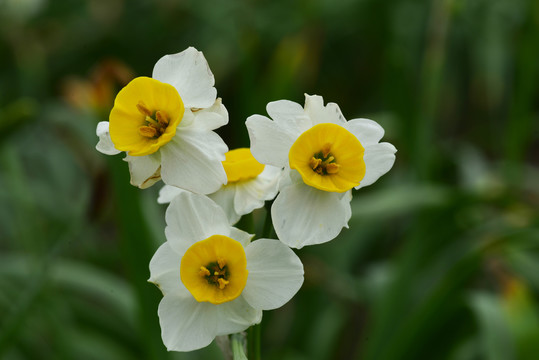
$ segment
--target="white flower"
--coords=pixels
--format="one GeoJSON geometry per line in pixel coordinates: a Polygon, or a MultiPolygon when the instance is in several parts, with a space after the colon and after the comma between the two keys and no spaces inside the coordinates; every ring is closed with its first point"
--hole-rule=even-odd
{"type": "MultiPolygon", "coordinates": [[[[223,163],[224,168],[227,175],[227,184],[222,186],[217,192],[207,195],[210,198],[223,208],[228,217],[230,224],[235,224],[242,216],[250,213],[255,209],[263,207],[266,200],[271,200],[276,196],[278,189],[278,181],[281,174],[281,169],[273,166],[260,164],[252,155],[248,148],[238,148],[225,153],[226,159],[223,163]]],[[[183,190],[172,186],[166,185],[159,191],[158,203],[168,203],[183,190]]]]}
{"type": "Polygon", "coordinates": [[[251,142],[251,150],[255,158],[261,163],[286,169],[280,184],[280,192],[272,207],[272,217],[275,230],[280,240],[294,248],[327,242],[336,237],[344,227],[348,227],[351,211],[350,205],[352,188],[358,189],[372,184],[381,176],[391,169],[395,160],[395,147],[388,143],[378,143],[384,134],[383,128],[374,121],[366,119],[355,119],[346,121],[337,104],[331,103],[324,106],[322,97],[306,95],[305,107],[293,102],[285,100],[270,102],[267,106],[267,112],[273,120],[261,115],[250,116],[246,122],[251,142]]]}
{"type": "Polygon", "coordinates": [[[156,64],[153,70],[153,78],[139,77],[133,80],[118,93],[108,122],[99,122],[96,132],[100,140],[96,147],[102,154],[113,155],[124,151],[128,154],[125,159],[129,164],[132,184],[141,188],[149,187],[162,178],[165,183],[191,191],[204,194],[215,192],[221,185],[226,183],[226,175],[221,164],[228,147],[213,130],[228,123],[228,114],[220,99],[215,97],[214,78],[202,53],[191,47],[177,54],[164,56],[156,64]]]}
{"type": "Polygon", "coordinates": [[[207,197],[184,191],[174,198],[166,212],[166,242],[156,252],[150,263],[151,276],[149,280],[160,288],[164,296],[159,306],[158,312],[162,333],[162,339],[168,350],[189,351],[207,346],[217,336],[240,332],[261,321],[262,311],[278,308],[290,300],[303,284],[303,265],[293,251],[277,240],[261,239],[250,243],[251,235],[230,226],[222,209],[207,197]]]}

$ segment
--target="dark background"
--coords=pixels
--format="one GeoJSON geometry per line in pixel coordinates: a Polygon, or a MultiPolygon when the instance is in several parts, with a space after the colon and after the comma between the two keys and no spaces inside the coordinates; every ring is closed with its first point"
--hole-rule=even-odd
{"type": "MultiPolygon", "coordinates": [[[[193,46],[203,51],[215,76],[217,89],[230,115],[230,124],[218,131],[231,148],[250,145],[243,121],[253,113],[264,114],[267,102],[283,98],[303,103],[305,93],[322,95],[326,101],[338,103],[346,118],[370,117],[387,129],[384,139],[398,147],[397,160],[392,170],[373,185],[354,193],[351,227],[331,242],[297,251],[306,268],[305,285],[284,308],[264,313],[262,346],[264,359],[451,359],[539,359],[539,1],[530,0],[380,0],[252,1],[0,0],[0,359],[221,359],[217,345],[191,353],[167,353],[161,341],[157,313],[160,291],[148,282],[148,261],[164,239],[164,208],[155,202],[159,185],[143,191],[129,185],[127,164],[119,156],[108,157],[95,151],[97,122],[107,120],[116,92],[134,76],[149,76],[159,57],[193,46]]],[[[257,221],[264,217],[263,209],[254,214],[257,221]]]]}

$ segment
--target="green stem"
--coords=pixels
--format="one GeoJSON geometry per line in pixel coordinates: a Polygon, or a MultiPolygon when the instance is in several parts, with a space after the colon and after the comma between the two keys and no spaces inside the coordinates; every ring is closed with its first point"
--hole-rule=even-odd
{"type": "Polygon", "coordinates": [[[248,344],[247,348],[248,352],[248,358],[251,360],[260,360],[261,358],[260,353],[261,355],[261,324],[257,324],[252,326],[248,329],[248,344]]]}
{"type": "Polygon", "coordinates": [[[246,360],[248,359],[245,354],[244,350],[245,340],[245,335],[242,333],[236,333],[238,334],[233,334],[230,339],[231,341],[231,346],[234,360],[246,360]]]}

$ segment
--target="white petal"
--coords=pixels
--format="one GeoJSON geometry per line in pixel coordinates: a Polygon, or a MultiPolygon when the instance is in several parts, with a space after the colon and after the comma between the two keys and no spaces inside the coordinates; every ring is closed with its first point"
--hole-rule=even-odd
{"type": "Polygon", "coordinates": [[[225,154],[228,150],[227,146],[217,134],[211,131],[193,128],[181,128],[179,127],[174,138],[168,143],[160,149],[162,166],[161,171],[161,175],[163,180],[166,184],[176,186],[197,193],[208,194],[216,191],[228,181],[222,163],[225,159],[225,154]]]}
{"type": "Polygon", "coordinates": [[[95,148],[100,152],[107,155],[115,155],[121,152],[115,148],[110,137],[109,128],[109,121],[103,121],[98,123],[96,130],[96,135],[100,138],[95,148]]]}
{"type": "Polygon", "coordinates": [[[199,128],[207,130],[214,130],[218,128],[227,124],[229,119],[228,113],[225,107],[222,103],[221,98],[217,98],[213,105],[208,108],[200,110],[194,112],[194,119],[193,126],[199,128]]]}
{"type": "Polygon", "coordinates": [[[165,55],[155,64],[152,77],[158,80],[172,85],[176,88],[182,99],[186,108],[209,108],[215,101],[217,92],[214,86],[214,77],[202,52],[198,51],[192,47],[189,48],[179,53],[171,55],[165,55]]]}
{"type": "Polygon", "coordinates": [[[213,235],[219,234],[227,236],[231,230],[226,216],[221,208],[211,200],[205,196],[188,192],[183,192],[174,198],[167,209],[165,217],[166,222],[165,235],[172,248],[181,255],[193,244],[198,241],[203,240],[213,235]]]}
{"type": "Polygon", "coordinates": [[[166,242],[160,246],[152,258],[149,265],[150,271],[150,278],[148,281],[153,283],[158,286],[164,295],[169,294],[175,294],[178,296],[190,296],[190,294],[183,284],[180,277],[180,271],[181,255],[174,251],[168,242],[166,242]]]}
{"type": "Polygon", "coordinates": [[[306,99],[305,102],[305,113],[309,116],[314,126],[321,123],[332,123],[337,124],[343,126],[346,122],[346,121],[339,108],[337,104],[333,103],[328,103],[325,107],[324,105],[322,97],[317,95],[312,96],[305,94],[306,99]]]}
{"type": "Polygon", "coordinates": [[[365,147],[364,159],[366,167],[366,172],[364,177],[356,188],[357,189],[370,185],[391,169],[395,161],[396,148],[392,144],[386,143],[380,143],[365,147]]]}
{"type": "Polygon", "coordinates": [[[218,328],[218,316],[217,307],[211,303],[203,302],[197,302],[192,296],[186,297],[179,297],[172,295],[164,296],[159,305],[158,312],[162,338],[163,342],[169,351],[190,351],[202,348],[210,344],[217,334],[218,328]]]}
{"type": "Polygon", "coordinates": [[[301,183],[294,183],[282,189],[272,206],[272,217],[274,228],[279,239],[288,246],[299,249],[306,245],[320,244],[331,240],[337,236],[343,227],[348,227],[347,223],[351,216],[350,202],[351,198],[349,192],[342,194],[322,191],[301,183]]]}
{"type": "Polygon", "coordinates": [[[128,162],[131,179],[131,184],[142,189],[149,187],[161,179],[160,172],[160,166],[161,164],[159,151],[150,155],[140,156],[131,156],[127,155],[123,160],[128,162]]]}
{"type": "Polygon", "coordinates": [[[160,189],[159,194],[157,201],[160,204],[170,203],[174,197],[175,197],[180,193],[186,191],[177,187],[168,185],[165,185],[160,189]]]}
{"type": "Polygon", "coordinates": [[[291,133],[295,134],[296,137],[309,128],[313,125],[305,112],[302,106],[294,102],[286,100],[280,100],[268,103],[266,109],[271,118],[282,128],[291,133]]]}
{"type": "Polygon", "coordinates": [[[372,120],[366,119],[354,119],[347,122],[344,126],[350,132],[355,135],[364,147],[370,145],[378,143],[384,134],[384,130],[379,124],[372,120]]]}
{"type": "Polygon", "coordinates": [[[248,245],[246,249],[248,276],[247,283],[242,294],[249,303],[255,308],[265,310],[271,310],[282,306],[292,298],[300,288],[303,282],[303,264],[294,252],[278,240],[260,239],[248,245]]]}
{"type": "Polygon", "coordinates": [[[228,218],[231,225],[236,223],[242,217],[234,210],[234,201],[237,185],[238,184],[234,183],[222,186],[218,191],[207,196],[218,204],[224,211],[228,218]]]}
{"type": "Polygon", "coordinates": [[[266,200],[272,200],[277,195],[279,178],[281,173],[281,169],[270,165],[266,165],[262,173],[255,178],[238,184],[235,196],[234,203],[235,212],[241,215],[249,214],[255,209],[263,207],[266,200]]]}
{"type": "Polygon", "coordinates": [[[256,159],[261,163],[275,166],[281,168],[288,164],[288,156],[289,150],[296,139],[297,135],[280,127],[273,121],[261,115],[252,115],[246,120],[246,124],[251,142],[251,152],[256,159]]]}
{"type": "Polygon", "coordinates": [[[262,310],[254,308],[241,296],[234,300],[217,306],[217,335],[224,335],[236,333],[243,331],[252,325],[259,323],[262,318],[262,310]]]}
{"type": "Polygon", "coordinates": [[[241,243],[244,248],[249,244],[254,236],[253,234],[250,234],[244,231],[234,227],[231,227],[228,236],[233,239],[241,243]]]}
{"type": "Polygon", "coordinates": [[[300,174],[295,170],[290,169],[287,165],[282,171],[282,173],[279,180],[278,187],[279,191],[293,184],[302,183],[304,183],[302,178],[300,174]]]}

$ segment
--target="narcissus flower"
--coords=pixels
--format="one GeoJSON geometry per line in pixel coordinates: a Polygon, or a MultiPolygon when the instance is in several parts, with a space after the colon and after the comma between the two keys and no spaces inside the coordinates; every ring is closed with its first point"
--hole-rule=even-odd
{"type": "Polygon", "coordinates": [[[162,178],[165,183],[195,192],[206,194],[214,192],[226,181],[226,175],[221,164],[228,149],[224,142],[213,130],[228,123],[228,114],[220,99],[215,97],[214,78],[202,53],[193,48],[189,48],[181,53],[163,56],[155,65],[152,77],[139,77],[134,79],[118,93],[108,121],[99,123],[96,131],[100,140],[96,147],[102,153],[113,155],[122,152],[128,153],[125,159],[129,164],[132,184],[141,188],[149,187],[162,178]]]}
{"type": "Polygon", "coordinates": [[[352,188],[358,189],[372,184],[381,176],[391,169],[395,160],[395,147],[388,143],[378,143],[384,134],[383,128],[374,121],[366,119],[355,119],[346,121],[337,104],[331,103],[324,106],[322,97],[306,95],[305,107],[293,102],[285,100],[272,102],[267,105],[267,112],[273,120],[261,115],[250,116],[246,122],[251,142],[251,150],[255,158],[263,164],[285,168],[280,185],[280,192],[272,207],[272,217],[275,230],[280,240],[294,248],[327,242],[336,237],[347,224],[351,214],[350,202],[352,188]]]}
{"type": "MultiPolygon", "coordinates": [[[[253,156],[248,148],[239,148],[225,153],[226,159],[223,163],[223,166],[227,175],[227,184],[222,186],[218,191],[207,196],[223,208],[228,217],[231,225],[235,223],[243,216],[250,213],[255,209],[263,207],[266,200],[271,200],[276,196],[278,189],[278,181],[281,173],[281,169],[276,167],[259,163],[253,156]]],[[[183,190],[173,186],[165,185],[160,191],[158,201],[160,203],[168,203],[183,190]]]]}
{"type": "Polygon", "coordinates": [[[290,300],[303,284],[303,265],[294,252],[278,240],[265,239],[249,242],[252,236],[229,225],[227,218],[221,207],[205,196],[184,191],[173,199],[166,212],[166,241],[156,252],[150,263],[151,276],[149,280],[160,288],[164,296],[159,305],[158,313],[162,332],[162,339],[168,350],[189,351],[207,346],[217,336],[240,332],[261,321],[262,311],[278,308],[290,300]]]}

